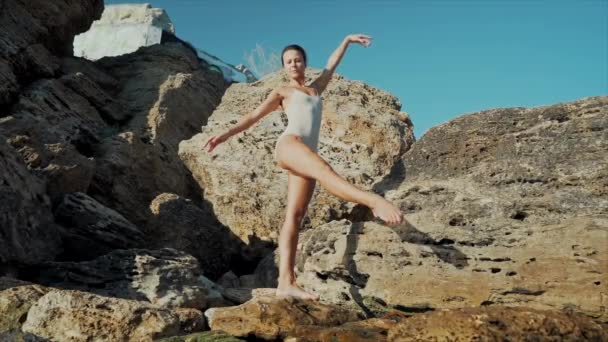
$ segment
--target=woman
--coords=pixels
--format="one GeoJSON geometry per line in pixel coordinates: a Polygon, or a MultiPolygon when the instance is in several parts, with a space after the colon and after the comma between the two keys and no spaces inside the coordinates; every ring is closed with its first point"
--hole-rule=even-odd
{"type": "Polygon", "coordinates": [[[342,178],[316,153],[322,112],[322,99],[320,95],[326,88],[337,66],[350,43],[357,43],[366,47],[370,46],[372,37],[360,34],[353,34],[347,36],[330,57],[322,74],[309,85],[305,85],[305,70],[307,63],[305,51],[299,45],[288,45],[282,52],[282,64],[290,79],[289,83],[271,91],[266,100],[253,111],[245,115],[231,128],[223,134],[210,137],[203,148],[208,146],[208,152],[212,151],[216,146],[230,137],[246,129],[280,106],[288,116],[288,126],[277,140],[275,147],[275,159],[278,166],[288,171],[288,189],[286,213],[279,239],[280,260],[277,296],[291,296],[315,300],[319,298],[316,294],[306,291],[297,285],[294,271],[295,257],[299,227],[305,215],[317,181],[329,192],[345,200],[365,205],[372,209],[373,214],[390,225],[400,224],[403,218],[399,209],[379,195],[359,189],[342,178]]]}

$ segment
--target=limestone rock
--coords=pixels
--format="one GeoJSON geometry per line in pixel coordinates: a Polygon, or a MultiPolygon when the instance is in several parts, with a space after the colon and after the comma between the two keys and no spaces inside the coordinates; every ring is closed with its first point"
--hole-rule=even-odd
{"type": "Polygon", "coordinates": [[[298,326],[308,325],[333,326],[358,319],[353,312],[327,305],[310,301],[305,301],[294,298],[277,298],[272,295],[257,296],[245,303],[234,307],[216,308],[208,309],[205,314],[212,330],[220,330],[237,337],[245,337],[251,334],[267,340],[285,337],[298,326]]]}
{"type": "Polygon", "coordinates": [[[83,193],[70,193],[64,195],[54,212],[56,221],[64,227],[62,237],[65,247],[64,253],[72,260],[87,260],[103,255],[115,249],[125,249],[143,246],[144,236],[139,229],[117,212],[102,205],[94,199],[83,193]]]}
{"type": "Polygon", "coordinates": [[[226,302],[221,295],[221,289],[202,275],[197,260],[188,254],[172,249],[167,248],[159,250],[145,250],[141,249],[123,250],[116,250],[108,254],[90,261],[80,262],[49,262],[28,269],[28,278],[35,282],[54,287],[88,291],[105,296],[117,297],[148,302],[155,305],[165,307],[178,307],[202,309],[212,306],[225,306],[226,302]]]}
{"type": "Polygon", "coordinates": [[[96,148],[97,167],[88,193],[103,204],[116,210],[137,226],[144,227],[150,216],[149,207],[151,201],[161,193],[168,192],[196,200],[201,197],[194,180],[177,155],[177,143],[194,135],[221,99],[225,86],[222,78],[201,68],[195,54],[181,44],[172,43],[148,47],[131,54],[99,60],[97,65],[119,81],[119,89],[113,98],[128,105],[125,109],[131,119],[118,127],[113,134],[108,134],[96,148]]]}
{"type": "Polygon", "coordinates": [[[100,134],[106,125],[95,108],[84,98],[66,86],[58,79],[35,81],[20,94],[18,102],[11,108],[10,115],[0,120],[0,133],[6,136],[8,141],[22,156],[29,168],[44,176],[48,183],[48,192],[53,198],[64,192],[86,191],[93,176],[94,164],[91,146],[100,140],[100,134]]]}
{"type": "Polygon", "coordinates": [[[41,297],[47,293],[50,289],[37,285],[23,285],[13,287],[0,291],[0,332],[3,332],[11,330],[15,331],[19,331],[31,306],[41,297]]]}
{"type": "Polygon", "coordinates": [[[217,220],[211,211],[202,209],[197,206],[191,201],[174,194],[165,193],[158,196],[152,201],[150,208],[152,215],[147,225],[146,240],[149,248],[160,248],[169,247],[183,251],[197,258],[205,275],[212,279],[217,279],[231,267],[231,261],[236,261],[241,247],[238,240],[227,227],[223,227],[217,220]]]}
{"type": "Polygon", "coordinates": [[[403,160],[377,188],[404,211],[407,222],[393,228],[370,222],[335,221],[304,234],[298,260],[299,279],[302,285],[315,290],[330,302],[355,307],[371,316],[391,308],[415,313],[435,309],[498,304],[580,312],[601,322],[607,322],[605,286],[608,282],[608,225],[606,189],[608,138],[608,97],[597,97],[547,107],[499,109],[464,116],[432,129],[405,154],[403,160]]]}
{"type": "Polygon", "coordinates": [[[68,290],[70,291],[51,291],[39,299],[30,309],[22,329],[27,332],[52,340],[89,341],[93,335],[100,341],[120,341],[124,340],[151,341],[163,337],[172,336],[192,332],[191,328],[200,329],[204,326],[204,316],[199,311],[195,322],[192,315],[194,311],[190,311],[186,322],[180,320],[180,314],[175,310],[161,309],[138,301],[106,297],[84,292],[68,290]],[[182,323],[187,323],[186,330],[181,327],[182,323]]]}
{"type": "Polygon", "coordinates": [[[58,228],[53,221],[50,201],[45,192],[45,182],[29,172],[18,154],[4,140],[0,134],[0,213],[0,237],[0,266],[4,264],[23,263],[30,264],[54,258],[60,251],[60,240],[58,234],[58,228]]]}
{"type": "MultiPolygon", "coordinates": [[[[280,111],[273,112],[248,130],[237,135],[220,145],[210,154],[201,149],[211,135],[222,133],[234,124],[242,115],[256,108],[273,88],[288,81],[280,74],[274,74],[252,84],[234,84],[229,88],[200,134],[180,143],[179,155],[205,192],[205,198],[211,202],[220,221],[246,242],[258,240],[276,242],[278,238],[278,231],[284,218],[287,186],[287,173],[277,166],[273,156],[276,139],[286,126],[286,115],[280,111]]],[[[337,74],[324,95],[323,121],[320,137],[319,153],[339,173],[361,188],[372,189],[414,141],[412,128],[408,120],[402,121],[404,114],[399,112],[401,105],[394,96],[359,82],[348,81],[337,74]]],[[[309,219],[304,221],[305,229],[334,219],[359,215],[352,203],[346,203],[327,193],[318,186],[308,214],[309,219]]],[[[309,72],[308,78],[318,75],[318,71],[309,72]]]]}
{"type": "Polygon", "coordinates": [[[14,101],[19,90],[22,86],[37,78],[52,76],[57,70],[58,66],[52,55],[72,55],[72,39],[76,34],[87,30],[92,22],[101,15],[103,8],[103,1],[99,0],[74,1],[62,0],[50,2],[42,0],[23,1],[11,0],[3,1],[0,16],[0,69],[0,108],[14,101]]]}
{"type": "Polygon", "coordinates": [[[584,316],[571,314],[522,308],[483,307],[481,308],[467,308],[441,311],[416,315],[408,319],[403,320],[394,327],[389,330],[388,339],[396,342],[418,340],[443,340],[457,338],[464,340],[502,340],[507,337],[512,340],[575,341],[603,341],[608,339],[608,334],[601,326],[584,316]]]}

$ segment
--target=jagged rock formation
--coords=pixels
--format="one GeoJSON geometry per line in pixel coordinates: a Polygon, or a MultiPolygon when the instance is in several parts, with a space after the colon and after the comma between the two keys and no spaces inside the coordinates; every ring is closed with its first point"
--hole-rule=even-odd
{"type": "MultiPolygon", "coordinates": [[[[177,156],[177,144],[197,132],[219,101],[227,84],[217,74],[209,72],[190,48],[178,43],[163,44],[143,49],[134,54],[100,61],[96,63],[70,56],[73,35],[84,30],[102,13],[102,1],[77,2],[67,1],[52,3],[5,1],[0,20],[3,28],[1,41],[0,70],[6,86],[0,90],[0,135],[2,139],[2,201],[2,215],[0,266],[49,260],[59,255],[64,260],[92,259],[116,248],[142,247],[153,242],[148,238],[146,226],[153,215],[148,206],[158,194],[169,192],[185,197],[204,207],[195,182],[177,156]],[[89,214],[66,213],[66,203],[85,196],[89,214]],[[90,220],[112,220],[103,226],[113,232],[103,231],[90,220]],[[95,230],[93,235],[84,236],[79,232],[95,230]],[[55,17],[50,22],[46,15],[55,17]],[[26,239],[29,250],[25,251],[26,239]]],[[[224,273],[228,267],[227,261],[215,267],[224,273]]],[[[207,210],[209,221],[213,222],[215,216],[207,210]]]]}
{"type": "Polygon", "coordinates": [[[321,294],[322,303],[273,298],[278,257],[273,251],[285,206],[286,174],[271,160],[276,138],[286,125],[286,116],[279,110],[209,154],[201,150],[206,138],[223,130],[261,102],[270,90],[288,81],[281,72],[249,85],[229,85],[180,40],[93,62],[71,56],[73,35],[85,31],[102,12],[102,1],[3,1],[0,5],[0,167],[0,340],[39,341],[138,340],[239,339],[220,333],[200,331],[219,328],[244,338],[283,338],[287,341],[370,341],[432,339],[454,336],[470,339],[536,339],[605,340],[608,249],[608,165],[608,97],[593,97],[546,107],[493,109],[460,117],[432,129],[414,144],[412,125],[398,100],[388,93],[336,75],[324,96],[324,120],[319,153],[341,174],[359,186],[385,195],[406,212],[407,223],[393,229],[370,219],[369,209],[342,202],[317,187],[300,240],[296,270],[300,284],[321,294]]]}

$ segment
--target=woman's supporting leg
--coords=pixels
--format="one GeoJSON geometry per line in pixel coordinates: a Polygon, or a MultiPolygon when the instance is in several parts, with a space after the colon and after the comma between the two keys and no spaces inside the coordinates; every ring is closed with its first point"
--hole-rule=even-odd
{"type": "Polygon", "coordinates": [[[313,194],[316,181],[314,179],[301,177],[288,171],[288,189],[287,204],[285,216],[285,220],[281,229],[279,240],[279,251],[280,255],[278,284],[277,293],[278,296],[294,296],[309,299],[318,299],[317,295],[304,290],[297,285],[294,270],[299,228],[306,213],[308,205],[313,194]]]}
{"type": "Polygon", "coordinates": [[[375,216],[380,218],[388,224],[393,225],[401,223],[403,218],[401,213],[398,208],[377,194],[360,189],[347,181],[337,174],[329,164],[302,142],[300,137],[293,135],[285,135],[277,146],[277,161],[279,166],[301,177],[315,179],[328,191],[334,195],[347,201],[362,204],[371,208],[375,216]]]}

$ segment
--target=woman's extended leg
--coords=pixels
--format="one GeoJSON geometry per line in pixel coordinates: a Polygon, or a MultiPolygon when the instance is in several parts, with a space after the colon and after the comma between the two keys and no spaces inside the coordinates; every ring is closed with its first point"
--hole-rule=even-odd
{"type": "Polygon", "coordinates": [[[380,218],[388,224],[393,225],[401,223],[403,218],[402,214],[398,208],[380,196],[374,193],[362,190],[351,184],[336,173],[327,162],[326,162],[306,145],[302,142],[301,138],[295,135],[285,135],[277,146],[277,161],[279,166],[301,177],[315,179],[327,190],[331,193],[345,200],[365,205],[371,208],[375,216],[380,218]]]}
{"type": "Polygon", "coordinates": [[[317,295],[304,290],[297,285],[294,270],[299,228],[307,210],[308,205],[313,194],[316,181],[314,179],[301,177],[288,171],[288,187],[287,204],[285,216],[285,220],[281,229],[279,240],[279,250],[280,256],[278,286],[276,292],[277,296],[294,296],[306,299],[318,299],[317,295]]]}

